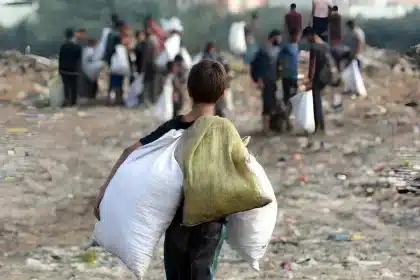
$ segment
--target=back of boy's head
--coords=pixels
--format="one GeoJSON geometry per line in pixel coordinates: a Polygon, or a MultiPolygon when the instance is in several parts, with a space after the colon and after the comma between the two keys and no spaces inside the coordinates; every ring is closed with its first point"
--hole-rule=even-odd
{"type": "Polygon", "coordinates": [[[87,42],[88,46],[95,46],[97,44],[97,40],[93,38],[88,38],[87,42]]]}
{"type": "Polygon", "coordinates": [[[338,12],[338,7],[336,4],[334,7],[333,5],[332,11],[337,12],[338,12]]]}
{"type": "Polygon", "coordinates": [[[193,66],[190,71],[187,84],[189,93],[192,99],[194,104],[215,104],[223,95],[227,85],[227,75],[225,70],[222,64],[216,61],[210,60],[202,60],[202,61],[193,66]]]}

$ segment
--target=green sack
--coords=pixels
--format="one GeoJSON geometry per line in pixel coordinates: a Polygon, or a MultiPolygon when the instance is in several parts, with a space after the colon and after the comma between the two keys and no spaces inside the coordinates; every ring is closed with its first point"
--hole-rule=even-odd
{"type": "Polygon", "coordinates": [[[211,221],[235,213],[262,207],[270,203],[271,199],[262,196],[260,189],[255,182],[253,176],[246,163],[248,156],[246,147],[233,124],[228,119],[213,117],[200,117],[182,136],[176,156],[184,175],[183,187],[184,193],[183,225],[192,226],[211,221]]]}

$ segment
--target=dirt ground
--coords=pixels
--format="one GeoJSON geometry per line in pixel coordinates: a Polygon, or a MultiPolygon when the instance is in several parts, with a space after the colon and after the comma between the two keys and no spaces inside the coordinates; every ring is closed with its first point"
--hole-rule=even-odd
{"type": "MultiPolygon", "coordinates": [[[[401,85],[401,77],[392,77],[368,82],[369,97],[364,100],[351,100],[346,97],[344,112],[336,113],[329,111],[331,95],[325,95],[327,132],[325,136],[298,137],[293,135],[259,136],[254,132],[259,128],[259,98],[245,79],[238,79],[234,85],[236,112],[232,118],[242,135],[252,135],[250,149],[265,168],[275,189],[279,206],[278,221],[271,244],[261,264],[261,272],[255,272],[225,245],[221,257],[217,279],[231,280],[236,279],[420,279],[420,197],[412,193],[401,193],[401,184],[395,183],[399,168],[403,169],[408,178],[414,180],[420,172],[419,108],[404,106],[420,93],[418,81],[411,81],[401,85]],[[338,241],[329,239],[330,234],[353,233],[353,241],[338,241]]],[[[94,222],[91,205],[98,190],[122,150],[152,130],[157,124],[146,110],[97,107],[56,110],[48,109],[31,109],[4,104],[0,108],[0,240],[0,278],[14,280],[57,279],[134,279],[132,275],[114,258],[97,248],[90,248],[90,238],[94,222]],[[94,261],[85,259],[87,255],[94,254],[94,261]]],[[[160,244],[147,279],[164,279],[162,247],[160,244]]]]}

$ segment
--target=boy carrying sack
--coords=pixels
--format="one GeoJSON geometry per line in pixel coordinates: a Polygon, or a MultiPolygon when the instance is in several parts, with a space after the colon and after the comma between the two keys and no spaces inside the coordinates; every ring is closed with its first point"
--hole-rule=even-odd
{"type": "Polygon", "coordinates": [[[190,112],[185,115],[175,117],[159,127],[153,132],[125,150],[113,168],[110,175],[99,193],[95,207],[95,215],[100,220],[99,206],[109,183],[119,167],[132,152],[159,139],[170,131],[186,130],[182,136],[175,155],[184,175],[183,199],[170,225],[166,230],[164,248],[164,261],[167,280],[213,280],[217,265],[217,261],[224,238],[227,215],[234,213],[264,206],[272,201],[263,197],[245,164],[246,148],[233,125],[227,120],[216,117],[212,117],[215,105],[223,96],[227,85],[227,75],[223,66],[217,61],[203,60],[191,69],[187,83],[189,94],[193,102],[193,106],[190,112]],[[200,194],[200,201],[203,201],[204,192],[209,191],[213,194],[217,193],[219,181],[208,177],[217,177],[215,173],[223,167],[230,168],[231,173],[225,170],[226,178],[230,175],[235,178],[235,184],[237,185],[236,198],[219,203],[214,200],[202,207],[198,207],[191,204],[191,198],[196,194],[200,194]],[[245,201],[247,205],[239,205],[234,209],[223,209],[224,206],[229,206],[234,200],[245,201]],[[221,155],[220,149],[227,151],[233,156],[221,155]],[[224,163],[211,160],[212,153],[224,163]],[[193,168],[201,158],[204,162],[197,168],[193,168]],[[203,181],[197,180],[198,173],[202,173],[203,181]],[[213,214],[202,208],[213,208],[213,214]],[[222,131],[220,138],[214,136],[222,131]]]}

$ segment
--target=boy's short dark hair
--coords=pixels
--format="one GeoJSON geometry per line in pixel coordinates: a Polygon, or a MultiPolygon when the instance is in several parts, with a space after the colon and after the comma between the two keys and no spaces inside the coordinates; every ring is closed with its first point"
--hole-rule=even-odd
{"type": "Polygon", "coordinates": [[[333,5],[332,11],[338,12],[336,11],[338,11],[338,7],[336,4],[334,7],[333,5]]]}
{"type": "Polygon", "coordinates": [[[65,31],[65,37],[66,39],[70,39],[74,37],[74,32],[72,28],[66,28],[65,31]]]}
{"type": "Polygon", "coordinates": [[[216,61],[210,60],[202,60],[202,61],[193,66],[190,71],[187,84],[189,93],[194,103],[202,103],[213,104],[217,102],[223,95],[227,86],[227,75],[225,70],[222,64],[216,61]]]}
{"type": "Polygon", "coordinates": [[[251,16],[253,20],[257,20],[259,17],[257,12],[252,12],[251,16]]]}
{"type": "Polygon", "coordinates": [[[311,26],[307,26],[302,32],[302,36],[304,37],[308,36],[315,35],[315,31],[314,30],[311,26]]]}
{"type": "Polygon", "coordinates": [[[294,3],[293,2],[290,6],[291,9],[296,9],[296,4],[294,3]]]}
{"type": "Polygon", "coordinates": [[[355,25],[355,21],[353,20],[348,20],[346,24],[348,28],[349,27],[350,29],[354,29],[355,25]]]}

